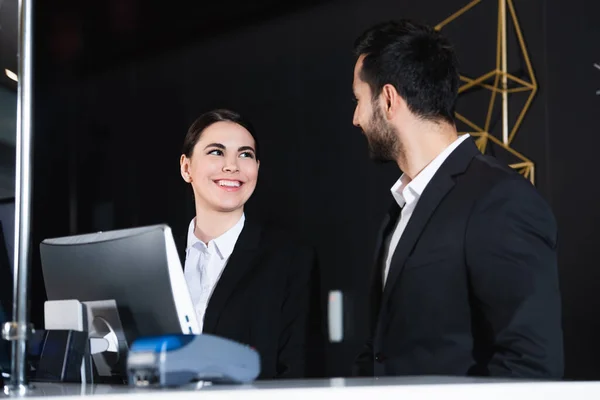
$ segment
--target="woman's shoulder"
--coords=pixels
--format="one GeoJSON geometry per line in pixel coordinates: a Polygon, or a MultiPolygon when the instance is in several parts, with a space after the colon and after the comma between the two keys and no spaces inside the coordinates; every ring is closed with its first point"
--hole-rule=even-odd
{"type": "Polygon", "coordinates": [[[319,263],[316,250],[313,245],[301,236],[297,231],[275,224],[265,224],[263,227],[264,239],[261,240],[263,249],[267,255],[267,259],[273,260],[276,267],[280,271],[284,265],[290,279],[300,282],[315,279],[319,263]]]}
{"type": "Polygon", "coordinates": [[[254,220],[255,219],[246,221],[251,225],[259,226],[261,239],[260,241],[262,247],[270,247],[280,249],[283,251],[299,252],[306,253],[314,253],[314,247],[310,242],[295,230],[277,223],[254,220]]]}

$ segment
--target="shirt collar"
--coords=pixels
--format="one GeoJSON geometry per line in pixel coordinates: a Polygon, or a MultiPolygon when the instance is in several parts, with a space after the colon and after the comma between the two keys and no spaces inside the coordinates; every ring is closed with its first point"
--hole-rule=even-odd
{"type": "Polygon", "coordinates": [[[217,253],[222,260],[230,257],[233,251],[238,238],[244,226],[245,220],[245,216],[243,213],[240,220],[231,228],[220,236],[214,239],[206,245],[194,235],[195,223],[195,218],[192,219],[189,225],[188,231],[186,253],[193,247],[199,246],[202,248],[210,247],[211,243],[213,244],[217,251],[217,253]]]}
{"type": "Polygon", "coordinates": [[[421,171],[412,181],[408,181],[408,177],[403,173],[396,183],[392,186],[391,191],[392,195],[400,207],[404,207],[405,204],[409,204],[419,199],[426,187],[443,163],[454,150],[464,141],[471,136],[468,133],[460,136],[452,143],[448,146],[421,171]]]}

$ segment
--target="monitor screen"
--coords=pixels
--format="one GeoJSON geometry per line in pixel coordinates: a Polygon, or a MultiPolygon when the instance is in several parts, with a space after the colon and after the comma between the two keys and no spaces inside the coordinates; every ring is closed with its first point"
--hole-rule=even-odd
{"type": "Polygon", "coordinates": [[[115,300],[126,339],[129,344],[138,337],[176,333],[200,334],[194,310],[170,228],[166,224],[146,227],[112,231],[44,240],[40,246],[42,267],[48,300],[78,300],[82,302],[110,300],[115,300]]]}

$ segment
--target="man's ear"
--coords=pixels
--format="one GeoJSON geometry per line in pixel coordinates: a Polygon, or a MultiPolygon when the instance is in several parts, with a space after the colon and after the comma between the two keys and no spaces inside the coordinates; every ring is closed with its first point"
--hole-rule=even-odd
{"type": "Polygon", "coordinates": [[[399,95],[394,86],[390,84],[385,84],[382,89],[382,95],[383,107],[384,113],[388,120],[393,118],[393,116],[397,113],[399,108],[403,106],[404,101],[400,95],[399,95]]]}

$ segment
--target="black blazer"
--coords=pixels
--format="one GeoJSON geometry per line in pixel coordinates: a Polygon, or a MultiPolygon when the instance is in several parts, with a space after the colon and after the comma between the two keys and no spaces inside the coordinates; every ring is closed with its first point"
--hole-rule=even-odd
{"type": "Polygon", "coordinates": [[[530,183],[517,173],[493,159],[480,153],[471,139],[467,139],[447,158],[423,192],[393,255],[386,286],[382,292],[382,248],[386,237],[392,233],[400,211],[397,205],[393,206],[379,233],[371,292],[372,335],[355,366],[359,375],[470,375],[531,378],[560,378],[563,374],[563,348],[561,322],[561,303],[558,280],[556,251],[557,229],[551,209],[530,183]]]}
{"type": "MultiPolygon", "coordinates": [[[[267,229],[247,218],[239,238],[208,303],[204,319],[203,332],[231,339],[251,346],[259,352],[261,359],[261,373],[258,379],[291,378],[301,378],[307,376],[307,368],[313,366],[322,355],[319,278],[315,253],[312,248],[301,245],[284,232],[267,229]]],[[[184,262],[186,240],[180,239],[180,253],[184,262]]]]}

